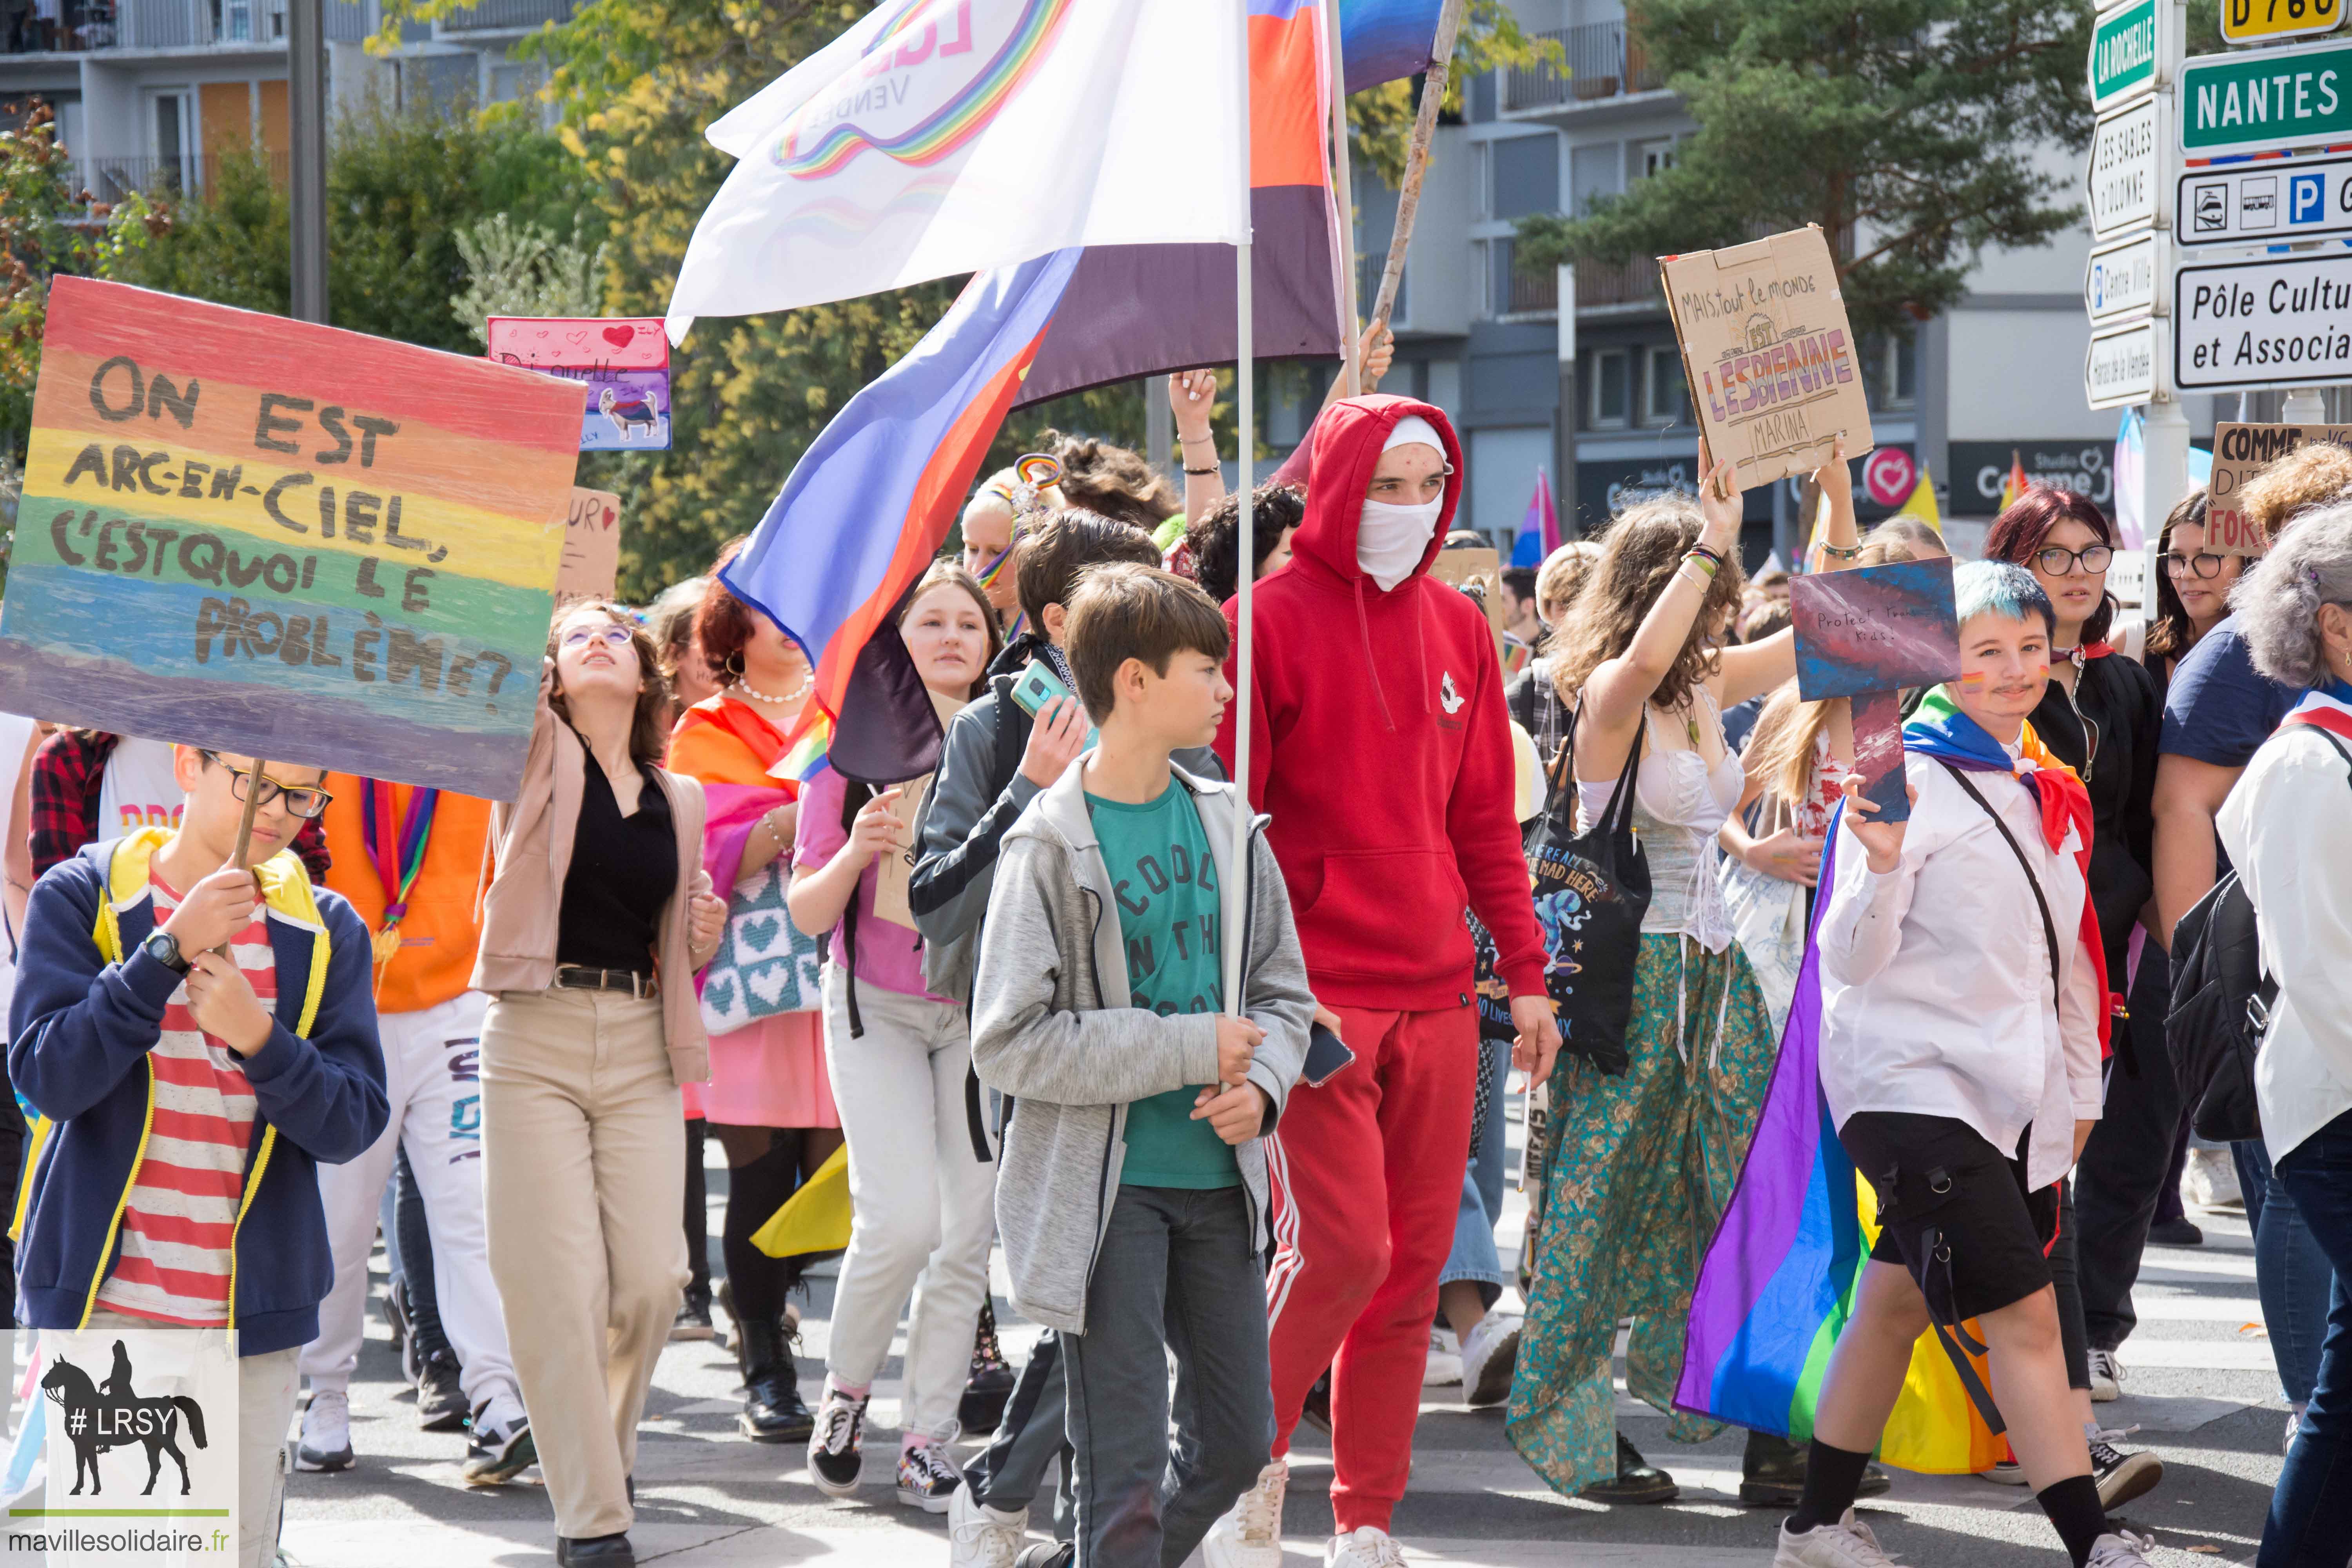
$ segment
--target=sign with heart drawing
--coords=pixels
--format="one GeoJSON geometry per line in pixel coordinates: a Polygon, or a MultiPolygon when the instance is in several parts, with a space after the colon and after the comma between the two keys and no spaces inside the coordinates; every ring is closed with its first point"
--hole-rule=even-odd
{"type": "Polygon", "coordinates": [[[584,391],[581,450],[664,450],[671,446],[668,344],[660,318],[535,318],[494,316],[487,319],[489,358],[579,383],[584,391]]]}

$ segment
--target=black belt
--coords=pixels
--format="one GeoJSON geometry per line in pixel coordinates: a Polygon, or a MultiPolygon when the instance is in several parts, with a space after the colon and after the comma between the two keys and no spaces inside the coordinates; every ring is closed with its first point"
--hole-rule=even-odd
{"type": "Polygon", "coordinates": [[[559,963],[552,984],[557,988],[582,989],[622,992],[637,998],[651,998],[659,994],[656,977],[631,970],[593,968],[559,963]]]}

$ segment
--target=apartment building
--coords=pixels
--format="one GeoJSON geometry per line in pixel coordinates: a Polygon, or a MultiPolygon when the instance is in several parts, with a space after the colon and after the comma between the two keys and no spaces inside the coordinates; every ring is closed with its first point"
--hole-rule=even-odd
{"type": "MultiPolygon", "coordinates": [[[[285,0],[0,0],[0,105],[13,124],[37,98],[53,107],[63,145],[77,157],[92,195],[110,201],[132,189],[201,189],[215,159],[257,150],[282,168],[289,145],[285,0]]],[[[511,57],[514,44],[546,23],[569,18],[574,0],[488,0],[439,21],[404,24],[399,47],[385,56],[364,47],[382,23],[377,0],[324,0],[331,117],[371,99],[395,107],[422,103],[448,108],[521,98],[538,89],[540,67],[511,57]]]]}
{"type": "MultiPolygon", "coordinates": [[[[1654,264],[1576,268],[1566,334],[1557,272],[1524,267],[1514,255],[1514,220],[1535,212],[1576,212],[1667,167],[1696,124],[1627,32],[1622,0],[1512,0],[1522,26],[1560,44],[1567,67],[1492,72],[1467,84],[1464,124],[1444,127],[1407,258],[1397,366],[1387,385],[1443,405],[1460,426],[1470,461],[1468,523],[1500,536],[1516,531],[1541,471],[1551,482],[1564,527],[1596,528],[1618,504],[1667,487],[1696,487],[1696,434],[1654,264]],[[1573,343],[1573,376],[1562,375],[1562,343],[1573,343]]],[[[2082,288],[2091,235],[2084,226],[2044,248],[1982,254],[1960,304],[1905,337],[1864,344],[1877,445],[1902,450],[1931,474],[1956,544],[1972,549],[1995,511],[2013,452],[2032,476],[2082,489],[2106,505],[2117,416],[2084,405],[2080,374],[2088,338],[2082,288]]],[[[1360,247],[1378,258],[1393,232],[1394,195],[1361,176],[1357,181],[1360,247]]],[[[1775,513],[1794,526],[1795,484],[1748,495],[1750,562],[1769,549],[1775,513]]],[[[2197,437],[2210,437],[2213,398],[2186,400],[2197,437]]],[[[2079,184],[2081,158],[2052,148],[2048,166],[2079,184]]],[[[1889,511],[1857,490],[1865,522],[1889,511]]]]}

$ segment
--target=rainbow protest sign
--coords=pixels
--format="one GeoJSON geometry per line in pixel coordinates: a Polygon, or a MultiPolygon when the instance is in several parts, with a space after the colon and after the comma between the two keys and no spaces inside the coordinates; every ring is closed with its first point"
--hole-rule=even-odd
{"type": "Polygon", "coordinates": [[[16,538],[0,622],[0,710],[508,799],[522,773],[571,494],[580,424],[578,389],[520,369],[116,284],[59,277],[52,287],[16,538]]]}

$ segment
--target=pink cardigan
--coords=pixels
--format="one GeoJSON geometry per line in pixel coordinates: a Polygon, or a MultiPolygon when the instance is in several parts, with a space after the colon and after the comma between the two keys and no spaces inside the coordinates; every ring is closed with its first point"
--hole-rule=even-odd
{"type": "MultiPolygon", "coordinates": [[[[552,712],[544,680],[518,798],[493,806],[490,844],[497,866],[484,900],[479,950],[470,985],[484,992],[545,990],[553,984],[562,892],[584,790],[586,748],[577,733],[552,712]]],[[[694,985],[688,921],[692,894],[710,891],[710,880],[701,867],[706,804],[698,782],[647,765],[642,771],[667,798],[677,836],[679,882],[664,910],[656,957],[667,1050],[676,1084],[698,1083],[709,1078],[708,1041],[694,985]]]]}

